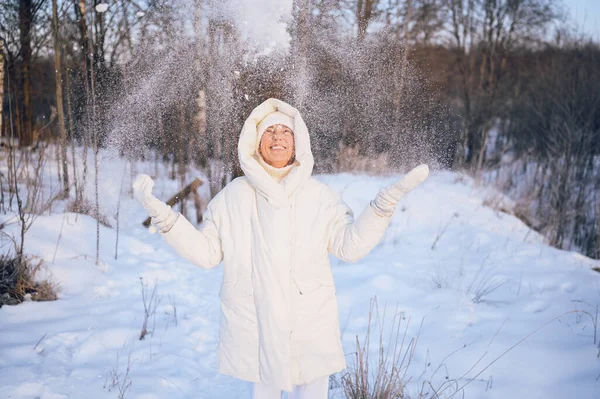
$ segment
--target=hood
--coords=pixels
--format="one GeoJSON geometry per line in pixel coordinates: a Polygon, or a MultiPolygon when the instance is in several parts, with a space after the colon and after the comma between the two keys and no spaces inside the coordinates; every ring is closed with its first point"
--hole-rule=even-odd
{"type": "Polygon", "coordinates": [[[314,164],[314,160],[311,150],[308,130],[298,110],[290,105],[278,99],[270,98],[255,108],[245,122],[241,132],[238,147],[238,155],[241,167],[250,182],[260,195],[264,196],[271,205],[278,207],[288,207],[290,203],[289,199],[298,188],[311,176],[314,164]],[[275,111],[279,111],[288,115],[294,120],[295,159],[294,166],[287,177],[279,185],[260,164],[257,157],[261,156],[256,153],[258,146],[258,135],[257,126],[266,116],[275,111]]]}

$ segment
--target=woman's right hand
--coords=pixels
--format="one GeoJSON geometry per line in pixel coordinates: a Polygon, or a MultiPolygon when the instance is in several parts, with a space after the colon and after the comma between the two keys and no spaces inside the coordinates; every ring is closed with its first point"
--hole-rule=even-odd
{"type": "Polygon", "coordinates": [[[165,203],[157,198],[151,193],[154,186],[154,182],[151,177],[145,174],[139,174],[136,178],[132,185],[134,198],[144,207],[152,219],[152,223],[158,227],[160,231],[164,233],[169,231],[176,221],[179,214],[175,212],[165,203]]]}
{"type": "Polygon", "coordinates": [[[135,180],[132,185],[134,198],[143,205],[152,195],[152,189],[154,185],[154,182],[150,176],[145,174],[138,174],[135,180]]]}

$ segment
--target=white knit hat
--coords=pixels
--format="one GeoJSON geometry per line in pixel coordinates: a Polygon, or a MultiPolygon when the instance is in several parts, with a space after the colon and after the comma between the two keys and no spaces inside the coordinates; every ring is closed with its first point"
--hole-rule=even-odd
{"type": "Polygon", "coordinates": [[[268,127],[279,124],[284,125],[288,127],[294,132],[294,123],[293,118],[286,114],[282,112],[278,111],[274,111],[266,116],[261,120],[257,126],[257,138],[255,147],[255,151],[258,156],[259,150],[260,141],[264,132],[268,127]]]}

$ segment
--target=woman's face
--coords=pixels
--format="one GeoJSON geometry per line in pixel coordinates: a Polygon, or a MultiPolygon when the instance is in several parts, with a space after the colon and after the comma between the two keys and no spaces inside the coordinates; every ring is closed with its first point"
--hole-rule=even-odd
{"type": "Polygon", "coordinates": [[[266,163],[276,168],[280,168],[289,165],[293,159],[295,147],[294,144],[294,136],[292,130],[288,127],[278,123],[267,128],[263,134],[259,146],[259,151],[266,163]]]}

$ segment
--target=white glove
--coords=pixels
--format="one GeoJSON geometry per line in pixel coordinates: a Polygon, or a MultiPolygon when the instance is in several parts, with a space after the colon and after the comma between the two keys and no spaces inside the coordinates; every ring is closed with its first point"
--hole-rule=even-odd
{"type": "Polygon", "coordinates": [[[375,211],[377,213],[381,216],[388,217],[392,216],[398,202],[403,197],[416,187],[426,180],[429,174],[429,170],[428,165],[422,164],[411,170],[406,176],[395,183],[389,186],[381,188],[375,199],[371,203],[371,205],[375,211]]]}
{"type": "Polygon", "coordinates": [[[152,194],[152,190],[154,183],[150,176],[143,174],[139,174],[132,185],[134,198],[144,207],[152,219],[152,222],[163,234],[169,231],[178,219],[179,213],[172,211],[171,207],[158,199],[152,194]]]}

